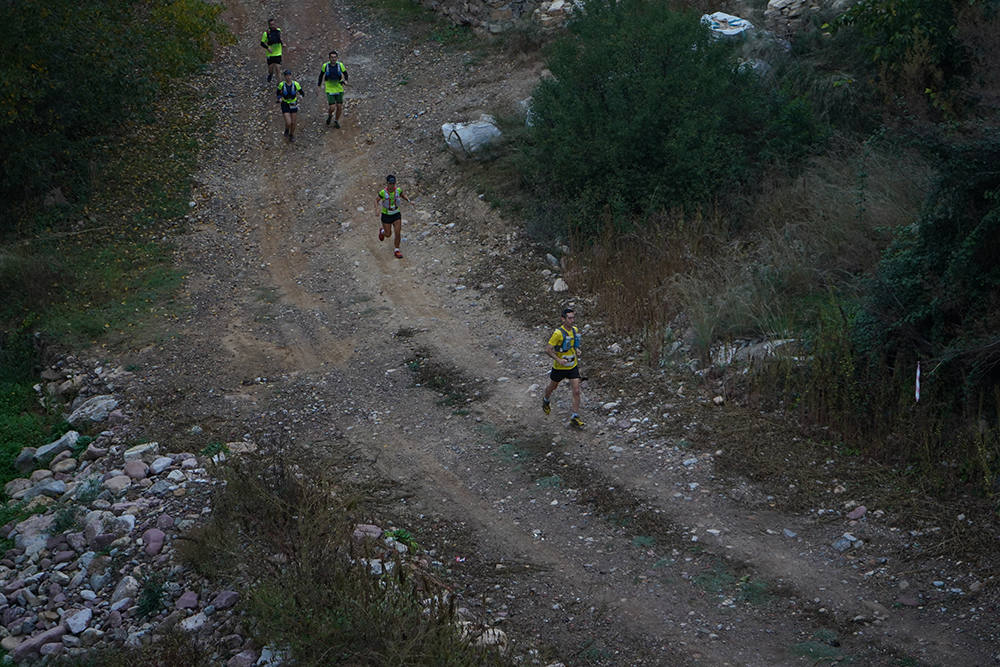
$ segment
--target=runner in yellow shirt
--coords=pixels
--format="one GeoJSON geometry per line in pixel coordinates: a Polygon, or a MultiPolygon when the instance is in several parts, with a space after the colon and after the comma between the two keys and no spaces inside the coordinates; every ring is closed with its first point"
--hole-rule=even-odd
{"type": "Polygon", "coordinates": [[[581,428],[585,425],[579,416],[581,393],[581,378],[578,364],[580,345],[580,336],[578,328],[574,326],[575,312],[573,308],[567,307],[562,311],[561,324],[550,336],[545,352],[553,361],[550,373],[550,382],[544,392],[542,407],[543,411],[547,416],[551,412],[550,397],[561,381],[565,379],[569,380],[572,392],[572,412],[569,424],[574,427],[581,428]]]}
{"type": "Polygon", "coordinates": [[[293,80],[291,70],[286,69],[283,73],[284,81],[278,84],[276,91],[276,103],[280,103],[281,110],[285,123],[284,135],[288,137],[290,143],[295,141],[296,120],[300,98],[304,93],[299,82],[293,80]]]}
{"type": "Polygon", "coordinates": [[[348,80],[348,72],[343,63],[337,60],[337,51],[329,51],[329,60],[322,65],[317,86],[324,86],[325,92],[329,106],[326,124],[330,125],[332,119],[334,128],[340,128],[339,121],[342,115],[344,96],[344,85],[348,80]]]}
{"type": "Polygon", "coordinates": [[[282,59],[282,43],[281,30],[276,25],[275,19],[272,18],[267,20],[267,28],[264,32],[261,39],[261,46],[267,51],[267,58],[268,74],[267,81],[271,82],[274,77],[278,76],[282,59]]]}
{"type": "Polygon", "coordinates": [[[406,196],[396,185],[396,177],[391,174],[386,177],[386,187],[378,192],[377,205],[381,206],[381,226],[378,235],[380,242],[392,234],[394,239],[394,256],[400,260],[403,256],[400,250],[401,230],[401,213],[398,207],[399,198],[410,201],[406,196]]]}

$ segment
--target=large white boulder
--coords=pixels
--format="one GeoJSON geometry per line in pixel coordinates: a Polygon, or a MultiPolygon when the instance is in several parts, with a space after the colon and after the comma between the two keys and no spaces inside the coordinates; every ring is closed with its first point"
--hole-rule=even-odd
{"type": "Polygon", "coordinates": [[[454,154],[461,158],[473,157],[487,147],[499,140],[502,134],[493,117],[484,113],[479,120],[466,123],[446,123],[442,125],[442,132],[445,141],[454,154]]]}

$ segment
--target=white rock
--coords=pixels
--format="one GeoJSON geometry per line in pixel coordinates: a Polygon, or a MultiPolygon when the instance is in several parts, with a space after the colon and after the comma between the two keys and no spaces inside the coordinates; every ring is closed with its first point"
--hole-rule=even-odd
{"type": "Polygon", "coordinates": [[[200,612],[185,619],[180,622],[181,629],[187,632],[194,632],[202,628],[207,623],[207,617],[204,612],[200,612]]]}
{"type": "Polygon", "coordinates": [[[147,455],[151,456],[157,454],[159,447],[157,442],[150,442],[134,446],[128,449],[124,453],[124,457],[125,461],[141,459],[147,455]]]}
{"type": "Polygon", "coordinates": [[[555,281],[551,289],[556,292],[565,292],[569,290],[569,285],[560,277],[555,280],[555,281]]]}
{"type": "Polygon", "coordinates": [[[491,116],[483,114],[478,121],[466,123],[444,123],[441,128],[445,142],[455,155],[462,157],[470,157],[481,152],[500,138],[502,133],[496,125],[495,119],[491,116]]]}
{"type": "Polygon", "coordinates": [[[67,419],[69,423],[73,424],[86,421],[93,422],[101,422],[107,419],[109,413],[117,407],[118,403],[116,399],[110,395],[102,395],[92,397],[80,405],[67,419]]]}

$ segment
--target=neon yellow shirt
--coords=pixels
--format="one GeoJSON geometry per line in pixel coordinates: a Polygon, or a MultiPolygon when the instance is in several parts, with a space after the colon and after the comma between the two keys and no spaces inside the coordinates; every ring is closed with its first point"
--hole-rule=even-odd
{"type": "MultiPolygon", "coordinates": [[[[331,61],[326,61],[321,68],[321,76],[323,76],[325,93],[330,94],[344,93],[343,80],[336,80],[326,79],[327,68],[331,66],[331,61]]],[[[339,66],[342,77],[346,75],[347,70],[341,61],[335,61],[334,65],[339,66]]]]}
{"type": "Polygon", "coordinates": [[[548,344],[554,348],[560,361],[553,360],[553,368],[557,370],[568,370],[578,366],[579,338],[579,331],[576,326],[572,326],[572,330],[567,330],[564,326],[555,329],[548,342],[548,344]]]}
{"type": "MultiPolygon", "coordinates": [[[[265,29],[260,42],[267,47],[267,52],[269,57],[278,56],[282,56],[282,45],[280,41],[272,44],[268,39],[268,31],[265,29]]],[[[279,35],[280,40],[280,28],[275,28],[279,35]]]]}
{"type": "Polygon", "coordinates": [[[382,202],[381,213],[389,215],[394,214],[399,212],[398,203],[399,199],[402,194],[400,189],[398,188],[390,192],[385,189],[381,190],[378,195],[382,202]]]}
{"type": "Polygon", "coordinates": [[[297,104],[299,100],[298,96],[301,91],[301,86],[298,82],[293,80],[290,86],[286,88],[286,84],[283,82],[279,83],[277,87],[277,95],[279,100],[293,106],[297,104]]]}

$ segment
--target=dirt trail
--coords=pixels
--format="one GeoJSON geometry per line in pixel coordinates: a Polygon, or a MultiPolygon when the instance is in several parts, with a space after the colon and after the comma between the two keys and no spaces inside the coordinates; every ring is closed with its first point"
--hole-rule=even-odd
{"type": "MultiPolygon", "coordinates": [[[[731,482],[713,476],[711,455],[687,466],[690,455],[655,434],[621,441],[599,426],[582,433],[564,430],[565,394],[548,420],[537,407],[546,365],[539,352],[548,328],[528,329],[506,316],[485,289],[463,284],[467,271],[484,257],[461,228],[495,223],[474,194],[460,189],[452,197],[436,190],[431,175],[416,189],[417,173],[456,169],[440,151],[436,122],[442,117],[454,120],[512,93],[487,75],[491,62],[478,66],[436,44],[415,44],[336,2],[260,3],[230,0],[227,16],[239,41],[214,67],[222,88],[220,143],[199,176],[197,213],[180,255],[187,270],[191,311],[172,341],[141,353],[151,375],[141,389],[152,429],[207,425],[226,440],[261,431],[282,432],[294,442],[360,452],[404,492],[400,514],[443,541],[437,547],[471,607],[510,634],[516,653],[534,645],[569,664],[748,665],[813,664],[825,649],[865,664],[990,664],[992,648],[950,616],[886,607],[861,573],[838,560],[806,518],[779,515],[759,503],[749,505],[729,493],[731,482]],[[285,144],[257,40],[268,15],[275,15],[291,45],[283,58],[306,90],[296,144],[285,144]],[[415,384],[405,362],[419,351],[477,385],[488,396],[456,407],[441,404],[441,395],[415,384]],[[392,258],[390,244],[378,242],[374,193],[391,170],[415,201],[404,209],[404,260],[392,258]],[[330,46],[337,48],[351,75],[343,130],[324,125],[325,103],[316,96],[315,78],[330,46]],[[417,51],[426,64],[415,84],[387,86],[417,51]],[[798,527],[801,539],[787,540],[766,532],[798,527]],[[758,581],[767,583],[768,594],[753,595],[758,581]],[[451,86],[465,74],[473,83],[451,86]]],[[[587,387],[587,412],[600,420],[601,387],[587,387]]]]}

